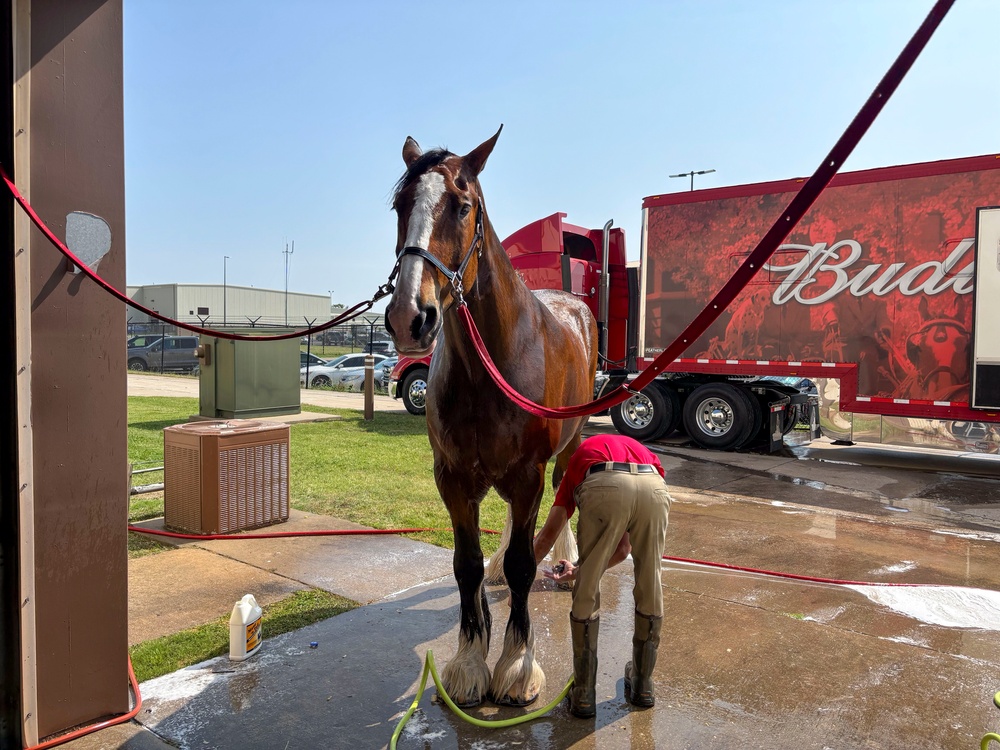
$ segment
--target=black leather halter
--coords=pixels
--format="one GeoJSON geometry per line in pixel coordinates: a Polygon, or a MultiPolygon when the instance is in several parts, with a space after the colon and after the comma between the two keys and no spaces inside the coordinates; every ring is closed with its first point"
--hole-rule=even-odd
{"type": "Polygon", "coordinates": [[[478,202],[474,236],[464,257],[457,269],[452,271],[426,249],[414,246],[404,246],[397,255],[396,263],[389,277],[387,286],[390,290],[394,289],[393,281],[398,273],[403,257],[407,255],[416,255],[430,263],[445,276],[452,287],[458,303],[464,302],[462,278],[474,252],[478,249],[480,258],[482,254],[482,243],[484,235],[484,213],[481,198],[478,202]]]}

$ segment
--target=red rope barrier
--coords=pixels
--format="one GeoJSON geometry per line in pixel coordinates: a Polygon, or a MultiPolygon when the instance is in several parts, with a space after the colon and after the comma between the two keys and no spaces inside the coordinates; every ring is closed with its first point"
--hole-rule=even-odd
{"type": "MultiPolygon", "coordinates": [[[[218,540],[261,539],[318,536],[382,535],[392,535],[410,533],[448,531],[453,531],[453,528],[412,528],[388,529],[313,530],[251,533],[217,534],[191,534],[152,529],[131,525],[126,526],[129,531],[173,538],[200,540],[218,540]]],[[[482,534],[499,534],[500,532],[488,529],[479,529],[482,534]]]]}
{"type": "Polygon", "coordinates": [[[52,244],[84,274],[112,296],[129,306],[153,318],[195,333],[209,335],[224,339],[248,341],[272,341],[289,339],[321,332],[354,318],[371,308],[378,299],[388,294],[385,286],[380,287],[372,299],[357,304],[340,315],[321,325],[293,331],[288,333],[257,336],[221,331],[175,320],[163,315],[132,300],[96,273],[67,247],[41,219],[0,164],[0,176],[15,200],[22,208],[34,224],[52,244]]]}

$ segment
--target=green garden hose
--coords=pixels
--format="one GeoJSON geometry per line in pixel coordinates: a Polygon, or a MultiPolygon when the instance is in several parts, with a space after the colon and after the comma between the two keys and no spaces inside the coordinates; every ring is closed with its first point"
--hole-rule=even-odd
{"type": "Polygon", "coordinates": [[[428,650],[426,656],[419,686],[412,704],[397,725],[390,742],[390,750],[395,750],[397,741],[402,730],[408,720],[417,707],[426,684],[428,673],[432,676],[438,692],[444,701],[455,714],[464,720],[476,726],[491,728],[509,727],[530,721],[546,714],[559,704],[566,696],[573,683],[572,676],[559,695],[549,704],[543,708],[514,718],[499,720],[484,720],[473,717],[461,710],[453,701],[442,686],[435,665],[432,651],[428,650]]]}
{"type": "MultiPolygon", "coordinates": [[[[1000,743],[1000,734],[991,732],[986,734],[981,741],[980,750],[988,750],[991,740],[1000,743]]],[[[1000,709],[1000,692],[998,692],[993,696],[993,701],[996,707],[1000,709]]]]}

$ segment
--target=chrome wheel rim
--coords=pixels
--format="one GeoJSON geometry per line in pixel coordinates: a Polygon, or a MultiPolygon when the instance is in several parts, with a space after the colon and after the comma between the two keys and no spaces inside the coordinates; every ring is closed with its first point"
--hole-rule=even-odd
{"type": "Polygon", "coordinates": [[[713,397],[701,401],[698,405],[696,411],[698,427],[704,434],[714,436],[723,436],[733,429],[735,417],[732,407],[725,399],[713,397]]]}
{"type": "Polygon", "coordinates": [[[426,382],[422,379],[416,379],[411,384],[408,390],[409,401],[417,408],[424,408],[426,397],[426,382]]]}
{"type": "Polygon", "coordinates": [[[631,428],[637,430],[641,430],[647,428],[653,420],[654,416],[654,410],[651,400],[646,396],[642,394],[638,394],[631,397],[622,404],[621,411],[621,416],[624,422],[631,428]]]}

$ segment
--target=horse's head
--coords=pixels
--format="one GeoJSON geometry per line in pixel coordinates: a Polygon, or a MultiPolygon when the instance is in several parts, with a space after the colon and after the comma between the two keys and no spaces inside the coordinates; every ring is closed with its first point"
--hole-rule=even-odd
{"type": "Polygon", "coordinates": [[[482,251],[487,223],[478,178],[500,134],[500,129],[495,135],[465,156],[457,156],[442,148],[423,152],[414,139],[407,137],[401,153],[407,169],[394,190],[393,207],[397,214],[397,245],[398,280],[385,313],[385,323],[399,353],[411,356],[423,356],[431,351],[442,324],[443,311],[455,301],[454,288],[470,289],[478,270],[478,256],[482,251]]]}

